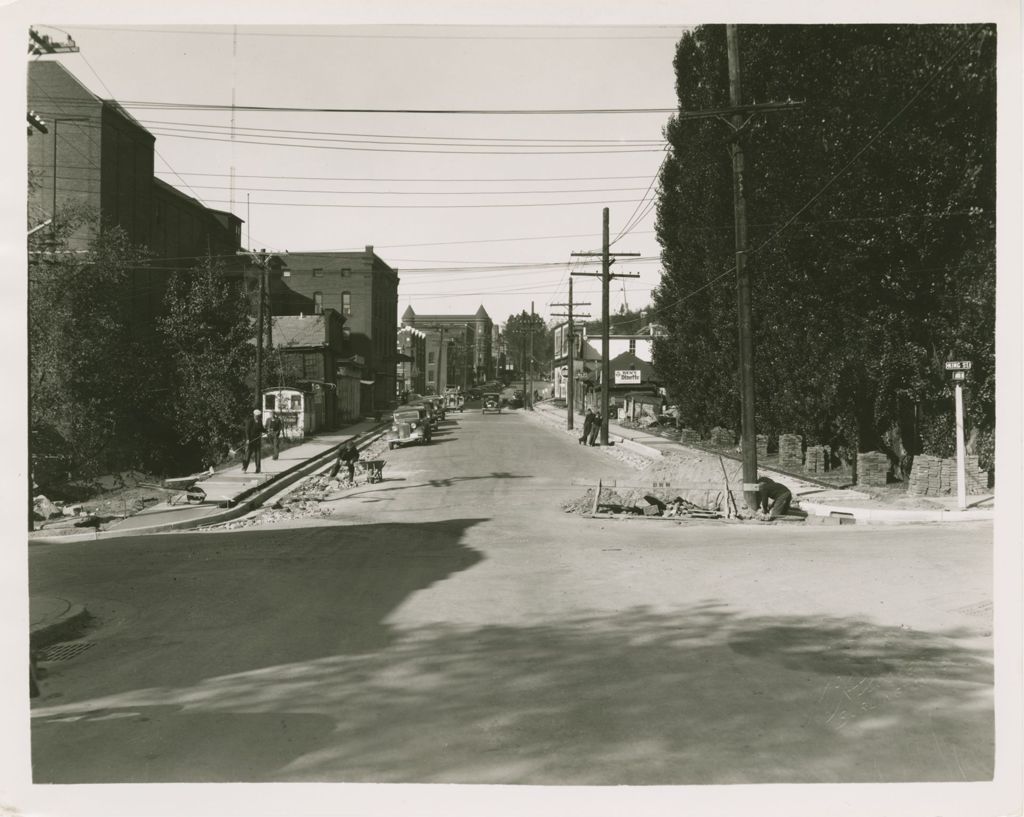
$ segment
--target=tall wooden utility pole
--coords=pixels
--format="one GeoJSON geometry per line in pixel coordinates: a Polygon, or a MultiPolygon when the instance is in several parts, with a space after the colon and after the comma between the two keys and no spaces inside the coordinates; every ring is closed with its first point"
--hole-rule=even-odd
{"type": "MultiPolygon", "coordinates": [[[[641,253],[611,253],[609,237],[609,208],[603,208],[602,253],[571,253],[577,257],[592,257],[600,255],[602,259],[602,271],[600,275],[602,282],[602,379],[600,412],[601,416],[600,440],[602,445],[608,445],[609,395],[610,365],[609,356],[609,282],[612,277],[639,277],[638,273],[624,273],[612,276],[610,272],[611,265],[617,257],[638,257],[641,253]]],[[[572,275],[597,277],[597,273],[574,272],[572,275]]]]}
{"type": "MultiPolygon", "coordinates": [[[[757,463],[755,413],[754,369],[750,274],[746,264],[747,238],[744,180],[744,158],[739,134],[744,124],[742,113],[732,114],[731,120],[734,136],[730,144],[732,160],[735,228],[735,251],[737,286],[739,358],[741,397],[742,476],[744,496],[748,509],[757,509],[757,463]]],[[[726,25],[730,105],[738,108],[742,103],[738,34],[736,25],[726,25]]]]}
{"type": "Polygon", "coordinates": [[[581,315],[574,313],[574,306],[585,305],[589,306],[590,302],[573,303],[573,281],[570,276],[568,303],[556,303],[551,306],[567,306],[567,314],[553,313],[552,317],[568,317],[567,332],[568,341],[567,348],[567,377],[566,381],[567,387],[567,430],[574,430],[574,354],[575,340],[574,317],[590,317],[589,313],[581,315]]]}
{"type": "Polygon", "coordinates": [[[257,268],[259,277],[256,334],[255,389],[255,403],[254,408],[262,410],[263,364],[264,326],[265,322],[269,322],[269,316],[266,316],[267,286],[267,272],[269,264],[269,257],[264,248],[258,252],[252,251],[238,251],[236,255],[247,257],[257,268]]]}

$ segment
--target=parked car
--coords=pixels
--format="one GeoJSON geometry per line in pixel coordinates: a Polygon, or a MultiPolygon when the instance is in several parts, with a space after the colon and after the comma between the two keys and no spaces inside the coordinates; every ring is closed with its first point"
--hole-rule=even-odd
{"type": "Polygon", "coordinates": [[[392,426],[384,435],[390,449],[414,443],[428,444],[431,440],[432,432],[431,425],[425,406],[401,406],[394,412],[392,426]]]}
{"type": "Polygon", "coordinates": [[[482,413],[501,413],[501,395],[498,393],[485,393],[482,398],[482,413]]]}
{"type": "Polygon", "coordinates": [[[460,393],[456,392],[448,392],[445,396],[445,409],[447,410],[463,412],[464,408],[465,400],[464,396],[460,393]]]}
{"type": "Polygon", "coordinates": [[[441,418],[440,414],[437,409],[433,398],[429,397],[423,397],[418,400],[410,403],[409,405],[420,407],[426,411],[429,422],[432,427],[436,427],[439,423],[441,418]]]}

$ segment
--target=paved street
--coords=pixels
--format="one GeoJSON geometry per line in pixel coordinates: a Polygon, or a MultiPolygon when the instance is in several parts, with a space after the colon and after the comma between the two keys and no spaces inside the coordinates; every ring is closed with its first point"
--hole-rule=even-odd
{"type": "Polygon", "coordinates": [[[823,527],[587,520],[561,512],[561,503],[583,493],[570,480],[625,473],[629,469],[606,451],[585,448],[523,411],[484,416],[469,411],[447,423],[430,446],[389,451],[384,481],[336,501],[332,518],[297,526],[128,538],[30,548],[31,590],[86,605],[96,622],[83,638],[94,645],[69,661],[49,663],[42,696],[33,702],[33,758],[36,782],[319,781],[577,784],[667,784],[985,780],[992,773],[991,528],[988,524],[823,527]]]}

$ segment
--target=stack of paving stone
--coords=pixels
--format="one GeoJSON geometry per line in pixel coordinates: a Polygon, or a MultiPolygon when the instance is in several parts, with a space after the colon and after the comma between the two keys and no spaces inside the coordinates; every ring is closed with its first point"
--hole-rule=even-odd
{"type": "Polygon", "coordinates": [[[808,446],[805,456],[805,467],[808,472],[815,473],[820,473],[825,471],[825,454],[823,446],[808,446]]]}
{"type": "MultiPolygon", "coordinates": [[[[955,458],[940,458],[928,455],[920,454],[915,456],[908,486],[908,494],[923,496],[938,496],[954,494],[957,490],[956,463],[955,458]]],[[[983,493],[987,491],[988,479],[987,472],[979,468],[977,455],[966,456],[965,464],[967,493],[983,493]]]]}
{"type": "Polygon", "coordinates": [[[785,468],[799,468],[803,463],[802,438],[798,435],[784,434],[779,436],[779,466],[785,468]]]}
{"type": "Polygon", "coordinates": [[[731,430],[720,427],[714,427],[710,433],[710,439],[713,445],[720,447],[731,447],[735,445],[735,438],[734,434],[731,430]]]}
{"type": "Polygon", "coordinates": [[[679,431],[679,442],[684,445],[695,444],[699,444],[701,441],[700,433],[696,430],[688,428],[681,428],[679,431]]]}
{"type": "Polygon", "coordinates": [[[758,461],[763,461],[767,458],[768,440],[768,435],[757,434],[756,437],[756,454],[758,461]]]}
{"type": "Polygon", "coordinates": [[[857,454],[857,484],[868,486],[884,487],[887,483],[890,464],[888,456],[882,452],[867,452],[857,454]]]}

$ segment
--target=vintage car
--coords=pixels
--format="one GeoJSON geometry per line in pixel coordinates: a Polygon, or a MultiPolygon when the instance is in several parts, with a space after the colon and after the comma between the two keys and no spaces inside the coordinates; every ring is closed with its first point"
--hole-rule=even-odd
{"type": "Polygon", "coordinates": [[[485,414],[490,412],[501,413],[501,395],[498,393],[485,393],[482,398],[482,413],[485,414]]]}
{"type": "Polygon", "coordinates": [[[445,409],[447,410],[463,412],[465,400],[464,396],[460,393],[456,392],[447,392],[444,399],[445,401],[445,409]]]}
{"type": "Polygon", "coordinates": [[[409,444],[416,443],[426,444],[430,442],[432,434],[431,424],[425,407],[418,405],[416,406],[401,406],[394,412],[392,426],[384,435],[390,449],[409,444]]]}

